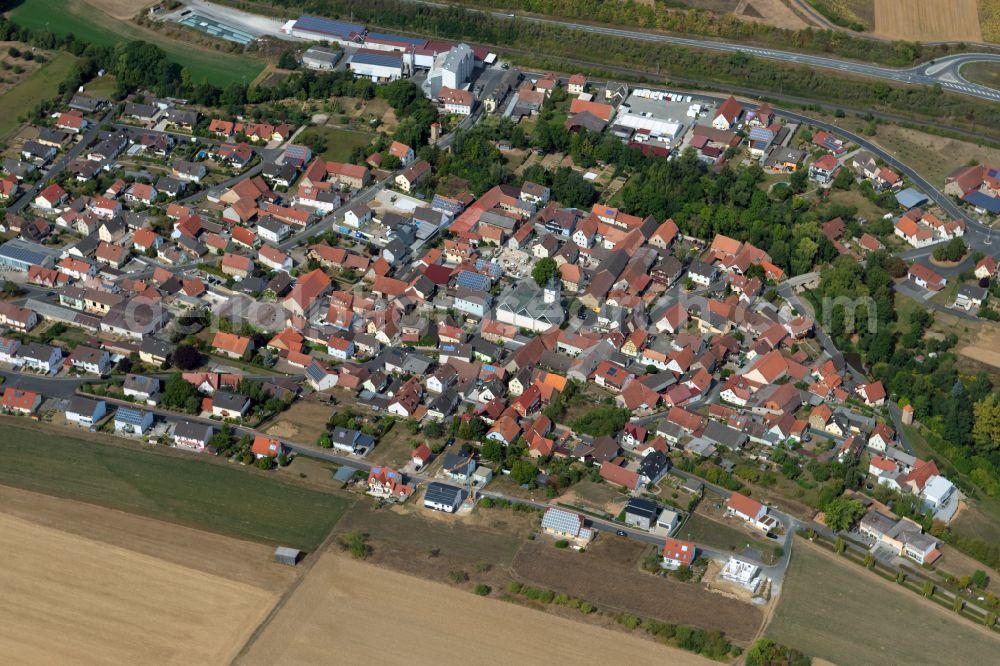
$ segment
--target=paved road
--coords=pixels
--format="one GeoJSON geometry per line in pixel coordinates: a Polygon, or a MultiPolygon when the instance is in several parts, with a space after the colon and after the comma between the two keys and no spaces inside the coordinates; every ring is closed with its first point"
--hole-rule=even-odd
{"type": "Polygon", "coordinates": [[[55,176],[65,169],[71,161],[78,158],[82,152],[88,148],[98,136],[102,126],[114,113],[113,107],[97,120],[91,123],[88,130],[83,134],[82,139],[72,146],[63,156],[44,171],[42,177],[29,189],[24,191],[18,199],[6,208],[7,212],[16,213],[32,202],[37,194],[52,181],[55,176]]]}
{"type": "MultiPolygon", "coordinates": [[[[512,15],[506,12],[486,10],[464,7],[468,11],[491,15],[495,18],[538,24],[548,24],[588,32],[636,40],[729,52],[745,53],[752,56],[826,69],[901,83],[920,85],[939,85],[948,91],[994,101],[1000,101],[1000,91],[967,81],[956,73],[967,62],[987,61],[1000,63],[1000,54],[992,53],[962,54],[940,58],[933,62],[909,68],[894,68],[818,55],[758,47],[701,38],[686,37],[599,25],[594,25],[527,15],[512,15]]],[[[185,4],[195,11],[260,36],[269,36],[287,40],[295,40],[280,31],[281,22],[247,12],[214,4],[205,0],[185,0],[185,4]]],[[[407,0],[417,4],[445,8],[452,5],[428,0],[407,0]]]]}
{"type": "MultiPolygon", "coordinates": [[[[512,15],[506,12],[483,10],[466,7],[467,11],[482,13],[497,18],[530,23],[552,25],[586,32],[649,42],[669,44],[734,53],[743,53],[752,56],[907,84],[926,85],[939,85],[948,91],[992,101],[1000,101],[1000,91],[955,77],[953,72],[967,62],[1000,62],[1000,54],[990,53],[964,54],[939,58],[932,64],[924,64],[909,68],[893,68],[823,56],[705,39],[646,32],[638,30],[572,22],[562,19],[552,19],[531,15],[512,15]]],[[[449,8],[449,4],[424,0],[406,0],[417,4],[449,8]]]]}

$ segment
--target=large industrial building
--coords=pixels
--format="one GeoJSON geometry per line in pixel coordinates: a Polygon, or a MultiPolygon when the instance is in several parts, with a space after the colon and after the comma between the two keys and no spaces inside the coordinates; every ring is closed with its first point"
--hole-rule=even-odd
{"type": "Polygon", "coordinates": [[[397,80],[412,72],[412,53],[389,52],[366,49],[359,49],[351,58],[348,64],[349,70],[357,76],[363,76],[371,79],[376,82],[384,82],[397,80]]]}
{"type": "Polygon", "coordinates": [[[335,42],[343,45],[348,44],[357,44],[362,42],[366,33],[365,26],[317,17],[303,15],[297,19],[291,20],[283,25],[282,32],[294,37],[311,41],[318,41],[335,42]]]}
{"type": "Polygon", "coordinates": [[[610,124],[612,133],[626,141],[630,146],[639,149],[646,155],[667,156],[680,147],[687,129],[695,125],[698,119],[707,115],[711,105],[692,100],[691,96],[679,93],[644,89],[636,89],[619,106],[610,124]]]}
{"type": "Polygon", "coordinates": [[[472,76],[475,64],[475,56],[472,48],[463,43],[455,46],[445,52],[440,53],[435,57],[434,62],[423,85],[424,94],[433,99],[438,97],[442,88],[447,88],[459,90],[466,88],[472,76]]]}

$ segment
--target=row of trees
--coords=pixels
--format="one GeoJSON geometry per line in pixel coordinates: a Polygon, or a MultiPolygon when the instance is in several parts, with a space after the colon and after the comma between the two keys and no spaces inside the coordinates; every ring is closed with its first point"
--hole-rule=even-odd
{"type": "MultiPolygon", "coordinates": [[[[438,7],[397,0],[281,0],[281,5],[330,16],[353,16],[354,20],[401,31],[507,47],[535,59],[546,56],[566,59],[586,70],[585,63],[599,61],[602,65],[635,68],[662,76],[676,75],[684,80],[715,83],[776,92],[790,96],[829,101],[844,105],[949,121],[1000,137],[1000,109],[994,104],[945,93],[939,88],[889,84],[881,81],[866,81],[779,61],[759,59],[743,54],[712,53],[697,49],[575,30],[555,23],[537,24],[469,12],[456,6],[438,7]]],[[[829,53],[896,64],[911,64],[919,57],[928,56],[935,47],[921,47],[900,43],[888,44],[851,38],[841,33],[808,30],[776,38],[782,47],[811,49],[817,40],[829,39],[829,53]],[[882,58],[869,49],[887,49],[882,58]]],[[[683,32],[699,31],[692,26],[679,24],[674,28],[658,26],[683,32]]],[[[745,30],[768,30],[763,24],[746,24],[745,30]]],[[[744,40],[746,35],[730,34],[730,38],[744,40]]]]}
{"type": "MultiPolygon", "coordinates": [[[[607,2],[603,0],[463,0],[463,4],[493,9],[516,10],[574,20],[639,27],[689,35],[696,35],[786,49],[796,49],[900,66],[909,66],[923,59],[936,57],[962,49],[946,45],[924,45],[913,42],[891,42],[854,37],[839,31],[812,29],[794,30],[758,22],[743,21],[731,14],[708,12],[691,8],[681,0],[659,0],[655,3],[631,2],[607,2]]],[[[355,20],[371,22],[384,27],[412,24],[436,24],[437,14],[457,15],[468,21],[482,22],[477,33],[484,35],[502,35],[513,30],[528,30],[530,25],[460,10],[431,12],[418,5],[401,15],[397,12],[408,7],[392,0],[372,1],[348,0],[272,0],[272,4],[335,16],[353,16],[355,20]]],[[[479,41],[496,43],[484,38],[479,41]]]]}

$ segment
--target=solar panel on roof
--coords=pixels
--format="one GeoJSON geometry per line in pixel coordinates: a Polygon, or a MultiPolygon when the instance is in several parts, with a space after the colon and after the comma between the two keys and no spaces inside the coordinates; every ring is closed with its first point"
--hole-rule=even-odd
{"type": "Polygon", "coordinates": [[[366,36],[366,41],[379,41],[403,43],[421,46],[425,45],[427,41],[423,39],[383,33],[375,33],[369,32],[366,36]]]}
{"type": "Polygon", "coordinates": [[[489,279],[485,275],[471,271],[463,271],[456,277],[456,283],[461,286],[482,291],[486,291],[489,287],[489,279]]]}
{"type": "Polygon", "coordinates": [[[350,37],[352,33],[364,33],[364,26],[312,16],[303,15],[298,18],[294,25],[294,29],[310,31],[337,36],[350,37]]]}
{"type": "Polygon", "coordinates": [[[581,525],[580,515],[563,510],[554,508],[549,508],[544,515],[541,524],[543,528],[565,533],[577,534],[580,529],[581,525]]]}
{"type": "Polygon", "coordinates": [[[403,62],[399,56],[386,53],[381,53],[361,52],[359,51],[352,56],[350,60],[350,64],[359,64],[375,66],[393,67],[400,68],[403,62]]]}

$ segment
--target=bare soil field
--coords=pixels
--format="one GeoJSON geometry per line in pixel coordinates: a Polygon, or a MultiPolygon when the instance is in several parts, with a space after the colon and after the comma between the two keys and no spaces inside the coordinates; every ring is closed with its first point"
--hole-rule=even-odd
{"type": "Polygon", "coordinates": [[[875,34],[884,38],[916,41],[966,40],[979,42],[983,41],[983,37],[976,0],[875,0],[875,34]]]}
{"type": "Polygon", "coordinates": [[[638,564],[646,546],[633,541],[602,535],[583,552],[555,549],[551,539],[542,538],[524,544],[513,564],[514,576],[526,583],[568,594],[590,602],[599,608],[630,612],[645,618],[723,631],[730,640],[746,644],[756,633],[763,617],[760,609],[704,590],[700,584],[682,583],[670,578],[656,577],[639,569],[638,564]]]}
{"type": "Polygon", "coordinates": [[[472,658],[486,664],[571,663],[668,663],[680,666],[713,664],[702,657],[600,627],[584,627],[578,622],[472,594],[327,552],[256,640],[236,661],[245,664],[328,664],[335,653],[337,663],[362,663],[377,653],[380,664],[465,664],[472,658]]]}
{"type": "Polygon", "coordinates": [[[303,443],[315,444],[320,435],[326,430],[326,424],[335,409],[331,406],[312,399],[296,400],[287,410],[280,413],[267,427],[266,432],[281,438],[303,443]]]}
{"type": "Polygon", "coordinates": [[[784,0],[742,0],[738,5],[734,13],[742,19],[760,22],[782,28],[794,30],[802,29],[813,26],[813,23],[807,21],[799,14],[793,11],[784,0]]]}
{"type": "Polygon", "coordinates": [[[1000,648],[1000,639],[987,628],[958,617],[951,611],[836,556],[822,548],[802,540],[797,540],[774,619],[764,632],[767,637],[838,664],[911,663],[931,664],[952,663],[972,664],[993,663],[1000,648]]]}
{"type": "MultiPolygon", "coordinates": [[[[522,543],[534,529],[535,515],[499,509],[477,509],[471,514],[460,516],[432,511],[411,500],[410,504],[374,509],[372,503],[360,501],[347,512],[338,524],[337,534],[356,529],[362,530],[373,539],[391,545],[390,550],[401,551],[408,560],[413,553],[425,557],[429,549],[437,549],[439,556],[450,556],[472,561],[482,560],[498,566],[509,567],[522,543]]],[[[376,555],[389,556],[383,549],[376,548],[376,555]]],[[[407,565],[406,571],[416,573],[424,568],[412,569],[407,565]]]]}
{"type": "MultiPolygon", "coordinates": [[[[278,590],[239,580],[245,573],[278,565],[268,564],[257,568],[240,558],[227,561],[219,557],[224,551],[236,557],[240,549],[219,543],[213,535],[201,535],[154,521],[117,535],[119,543],[138,546],[135,550],[111,543],[110,537],[118,518],[112,511],[67,503],[61,506],[109,539],[89,537],[31,521],[8,511],[10,495],[4,488],[3,511],[0,515],[0,539],[5,555],[5,565],[0,572],[0,589],[4,589],[4,603],[0,605],[0,652],[7,663],[90,663],[113,664],[163,663],[223,664],[230,662],[278,599],[278,590]],[[176,531],[178,545],[187,541],[186,562],[178,562],[181,547],[173,547],[167,533],[176,531]],[[233,575],[206,572],[205,565],[247,570],[233,575]],[[162,544],[171,554],[161,558],[141,551],[162,544]],[[84,516],[90,508],[97,512],[88,519],[84,516]]],[[[73,522],[52,513],[45,521],[67,525],[73,522]]],[[[35,513],[22,504],[15,511],[35,513]]]]}

